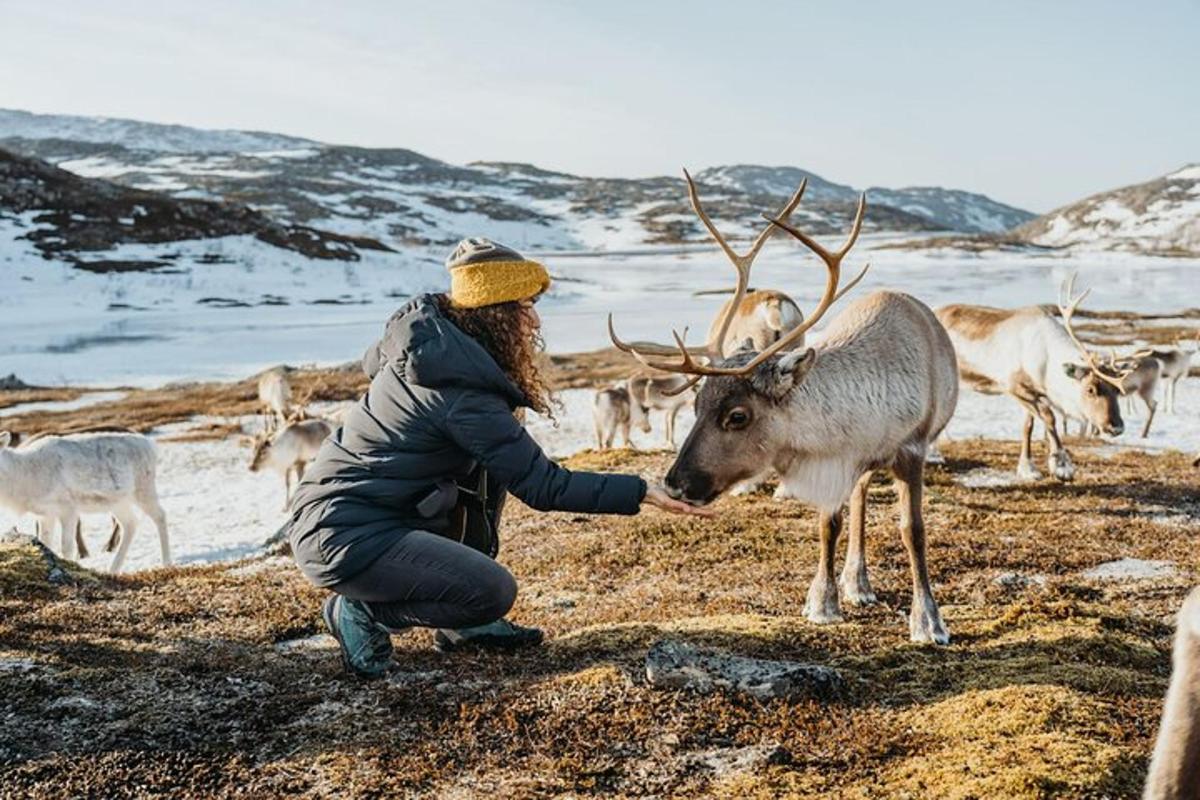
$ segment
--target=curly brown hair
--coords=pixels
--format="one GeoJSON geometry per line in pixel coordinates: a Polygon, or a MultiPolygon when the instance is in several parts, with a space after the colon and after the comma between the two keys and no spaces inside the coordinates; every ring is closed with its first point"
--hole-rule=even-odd
{"type": "Polygon", "coordinates": [[[439,294],[437,300],[440,310],[452,323],[479,343],[524,395],[526,404],[537,413],[554,418],[551,393],[539,369],[537,356],[545,347],[540,335],[528,336],[522,335],[521,317],[523,312],[519,302],[514,301],[473,308],[454,307],[447,294],[439,294]]]}

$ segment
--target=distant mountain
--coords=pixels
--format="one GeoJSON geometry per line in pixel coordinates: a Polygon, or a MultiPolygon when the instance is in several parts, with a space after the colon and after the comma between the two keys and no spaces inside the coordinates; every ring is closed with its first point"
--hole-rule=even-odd
{"type": "Polygon", "coordinates": [[[278,222],[247,206],[208,200],[175,198],[161,193],[134,189],[99,179],[82,177],[39,160],[0,150],[0,221],[8,221],[3,230],[10,231],[45,257],[70,261],[84,269],[100,272],[151,269],[170,265],[166,247],[159,258],[122,259],[110,257],[109,252],[124,245],[162,245],[246,235],[272,246],[317,259],[358,260],[361,249],[387,250],[380,242],[278,222]]]}
{"type": "MultiPolygon", "coordinates": [[[[463,236],[478,232],[529,250],[616,250],[652,244],[675,244],[705,241],[706,235],[689,208],[680,177],[628,179],[582,177],[525,164],[486,161],[457,166],[409,150],[339,146],[268,133],[199,130],[178,126],[0,110],[0,147],[45,160],[77,174],[186,199],[226,201],[249,206],[284,224],[300,225],[373,239],[393,247],[444,248],[463,236]]],[[[733,236],[749,236],[758,228],[761,213],[792,192],[801,177],[809,176],[811,186],[797,217],[815,234],[843,232],[853,213],[857,191],[797,168],[742,165],[707,169],[697,174],[709,213],[733,236]]],[[[908,232],[993,230],[1001,210],[1023,213],[977,195],[946,190],[917,202],[910,193],[927,190],[894,190],[894,200],[884,200],[883,190],[871,190],[867,230],[908,232]]]]}
{"type": "Polygon", "coordinates": [[[1012,236],[1027,243],[1048,247],[1118,250],[1151,254],[1194,256],[1200,255],[1200,164],[1192,164],[1162,177],[1143,183],[1096,194],[1042,216],[1012,231],[1012,236]]]}
{"type": "Polygon", "coordinates": [[[981,194],[935,187],[910,187],[899,189],[873,187],[867,190],[868,198],[875,203],[887,205],[935,222],[948,230],[983,233],[1001,233],[1036,218],[1034,214],[993,200],[981,194]]]}

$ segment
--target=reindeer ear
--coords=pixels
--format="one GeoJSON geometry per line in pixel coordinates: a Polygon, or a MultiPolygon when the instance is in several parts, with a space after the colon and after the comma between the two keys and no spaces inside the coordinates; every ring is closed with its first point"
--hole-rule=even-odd
{"type": "Polygon", "coordinates": [[[781,399],[802,381],[817,359],[816,351],[810,348],[788,352],[777,361],[770,362],[760,367],[752,381],[756,389],[776,399],[781,399]]]}
{"type": "Polygon", "coordinates": [[[6,447],[10,444],[12,440],[12,436],[11,432],[7,431],[0,431],[0,448],[6,447]]]}
{"type": "Polygon", "coordinates": [[[1063,367],[1065,374],[1070,378],[1074,380],[1082,380],[1090,371],[1088,367],[1081,365],[1068,362],[1064,362],[1063,367]]]}
{"type": "Polygon", "coordinates": [[[803,349],[789,352],[780,359],[778,366],[781,373],[791,373],[795,382],[800,382],[815,363],[816,359],[816,351],[812,348],[803,349]]]}

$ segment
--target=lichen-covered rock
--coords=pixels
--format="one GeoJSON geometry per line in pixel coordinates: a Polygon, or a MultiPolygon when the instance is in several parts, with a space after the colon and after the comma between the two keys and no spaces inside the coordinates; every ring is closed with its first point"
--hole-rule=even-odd
{"type": "Polygon", "coordinates": [[[728,690],[746,693],[760,699],[781,698],[802,696],[826,699],[841,693],[844,683],[838,671],[825,666],[787,661],[758,659],[714,651],[701,650],[685,643],[663,640],[652,646],[646,657],[646,677],[652,687],[686,689],[704,693],[719,690],[728,690]]]}

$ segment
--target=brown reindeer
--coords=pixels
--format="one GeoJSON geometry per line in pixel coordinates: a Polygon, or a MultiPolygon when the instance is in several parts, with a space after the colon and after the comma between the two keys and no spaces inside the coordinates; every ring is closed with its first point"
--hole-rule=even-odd
{"type": "MultiPolygon", "coordinates": [[[[709,331],[709,340],[715,339],[719,326],[726,315],[733,314],[725,340],[723,356],[729,357],[738,349],[747,346],[756,351],[762,351],[803,322],[803,314],[794,301],[782,291],[768,290],[748,290],[744,298],[732,312],[733,300],[729,300],[722,306],[709,331]]],[[[804,346],[804,338],[801,336],[791,342],[789,350],[804,346]]]]}
{"type": "Polygon", "coordinates": [[[705,380],[696,402],[697,420],[664,481],[670,495],[696,505],[707,505],[731,487],[773,465],[792,494],[818,506],[820,559],[806,602],[806,617],[816,623],[840,621],[839,591],[853,605],[875,602],[865,563],[865,513],[868,483],[873,470],[888,469],[895,476],[902,538],[909,554],[913,591],[909,633],[914,641],[944,644],[950,641],[930,586],[922,512],[923,470],[926,451],[954,413],[958,388],[954,351],[948,336],[929,308],[907,294],[876,292],[851,304],[829,324],[824,340],[817,346],[788,352],[787,348],[824,317],[829,308],[862,278],[866,270],[840,289],[841,263],[859,237],[865,212],[865,194],[860,200],[850,233],[842,248],[832,252],[786,222],[804,194],[805,182],[744,255],[734,252],[702,209],[695,184],[686,173],[692,208],[736,268],[738,279],[733,308],[746,292],[751,264],[775,226],[788,232],[818,256],[827,270],[825,289],[816,309],[800,325],[758,353],[744,349],[726,360],[723,345],[732,321],[728,313],[705,348],[687,348],[682,335],[675,333],[675,347],[621,341],[608,323],[613,344],[649,367],[705,380]],[[850,504],[850,538],[847,560],[839,583],[834,580],[835,550],[847,500],[850,504]]]}

